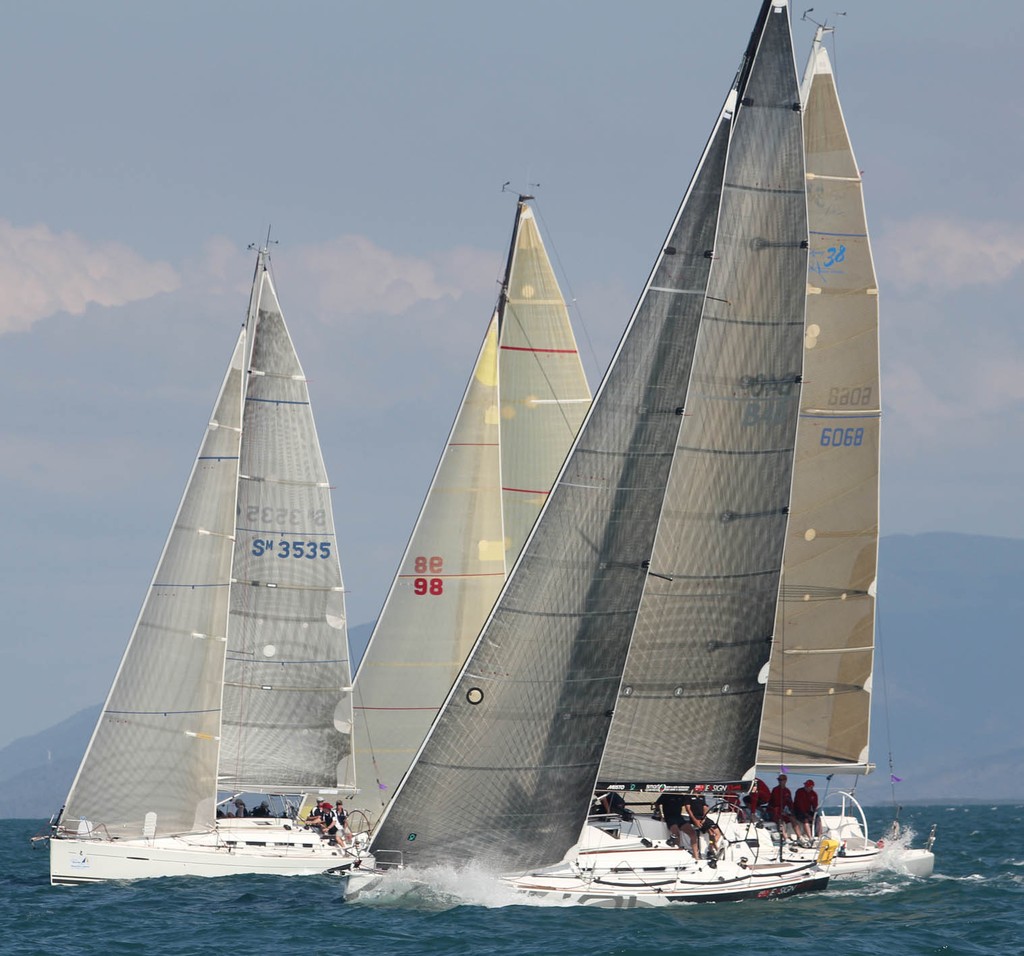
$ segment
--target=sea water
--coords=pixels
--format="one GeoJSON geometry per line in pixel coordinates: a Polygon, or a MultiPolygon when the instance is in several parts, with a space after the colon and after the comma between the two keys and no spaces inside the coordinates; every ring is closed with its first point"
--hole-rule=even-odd
{"type": "MultiPolygon", "coordinates": [[[[476,956],[648,956],[652,954],[814,954],[818,956],[932,954],[992,954],[1024,956],[1024,805],[904,807],[900,821],[917,832],[917,846],[937,822],[935,875],[920,880],[890,868],[866,880],[833,880],[827,891],[778,901],[678,905],[654,909],[610,910],[525,903],[484,871],[435,869],[415,880],[403,874],[368,901],[345,903],[336,878],[240,876],[215,879],[177,878],[77,887],[50,887],[48,880],[48,852],[44,843],[34,850],[29,838],[42,827],[31,820],[0,821],[3,867],[0,900],[0,953],[174,956],[178,954],[342,954],[346,956],[472,954],[476,956]]],[[[872,831],[882,834],[892,814],[882,809],[867,812],[872,831]]]]}

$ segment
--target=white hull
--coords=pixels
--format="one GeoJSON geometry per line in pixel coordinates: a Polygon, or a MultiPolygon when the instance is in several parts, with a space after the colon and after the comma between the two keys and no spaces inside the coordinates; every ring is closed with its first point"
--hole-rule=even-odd
{"type": "MultiPolygon", "coordinates": [[[[695,860],[689,846],[682,849],[666,846],[667,830],[662,822],[638,816],[628,822],[615,818],[590,818],[578,844],[563,862],[522,874],[503,877],[503,882],[523,895],[556,904],[627,908],[687,902],[724,902],[745,899],[777,899],[826,888],[830,871],[812,861],[760,859],[745,846],[728,847],[719,860],[695,860]]],[[[389,870],[364,867],[353,873],[347,884],[346,899],[353,900],[380,890],[391,874],[404,868],[399,864],[389,870]]],[[[702,856],[708,852],[706,838],[701,845],[702,856]]]]}
{"type": "Polygon", "coordinates": [[[818,836],[809,847],[803,847],[789,839],[783,842],[776,824],[740,823],[732,812],[722,812],[714,815],[725,836],[733,846],[746,845],[761,863],[770,860],[793,863],[817,861],[822,839],[835,840],[839,845],[839,850],[832,858],[828,869],[833,877],[863,877],[882,870],[890,870],[918,877],[929,877],[934,869],[934,855],[930,849],[917,849],[904,846],[897,840],[888,839],[875,842],[868,837],[866,820],[862,809],[851,793],[839,791],[835,794],[840,806],[822,808],[817,817],[818,836]]]}
{"type": "MultiPolygon", "coordinates": [[[[689,847],[677,848],[665,844],[669,833],[661,821],[636,817],[630,822],[607,818],[589,823],[584,829],[579,846],[562,863],[507,880],[512,886],[528,895],[552,902],[609,907],[655,906],[683,902],[722,902],[745,899],[775,899],[824,888],[830,875],[813,861],[785,862],[757,858],[746,846],[726,848],[717,861],[695,860],[689,847]]],[[[702,839],[699,849],[702,857],[709,851],[708,843],[702,839]]]]}
{"type": "Polygon", "coordinates": [[[750,899],[769,900],[824,889],[829,879],[829,873],[813,863],[781,865],[739,865],[724,858],[713,867],[706,861],[696,862],[689,852],[667,847],[639,847],[612,855],[607,851],[581,852],[571,861],[506,880],[510,885],[528,896],[566,904],[621,908],[689,902],[726,902],[750,899]]]}
{"type": "Polygon", "coordinates": [[[151,839],[118,840],[55,836],[50,839],[51,884],[76,884],[174,876],[214,877],[243,874],[294,875],[312,875],[329,872],[344,875],[371,859],[351,848],[347,849],[326,842],[312,831],[299,828],[287,821],[274,819],[249,819],[220,825],[214,831],[151,839]]]}

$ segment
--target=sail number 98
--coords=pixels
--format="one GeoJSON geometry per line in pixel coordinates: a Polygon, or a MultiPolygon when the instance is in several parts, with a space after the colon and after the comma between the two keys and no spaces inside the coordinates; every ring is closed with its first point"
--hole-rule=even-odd
{"type": "MultiPolygon", "coordinates": [[[[413,593],[418,596],[441,596],[444,592],[444,580],[440,577],[434,577],[418,576],[413,579],[413,593]]],[[[414,561],[414,571],[416,575],[439,575],[443,573],[443,557],[436,556],[415,556],[414,561]]]]}
{"type": "Polygon", "coordinates": [[[862,445],[864,436],[864,427],[830,428],[826,427],[822,429],[820,441],[820,445],[824,447],[858,447],[862,445]]]}

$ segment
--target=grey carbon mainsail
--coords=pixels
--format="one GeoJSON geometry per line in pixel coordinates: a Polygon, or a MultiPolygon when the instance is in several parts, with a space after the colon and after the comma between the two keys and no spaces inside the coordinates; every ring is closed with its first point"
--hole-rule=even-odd
{"type": "Polygon", "coordinates": [[[733,125],[707,299],[650,568],[600,774],[600,786],[633,788],[741,779],[754,768],[764,689],[758,675],[769,659],[787,519],[801,371],[807,240],[801,119],[788,16],[770,14],[733,125]]]}
{"type": "Polygon", "coordinates": [[[520,197],[500,299],[402,561],[355,678],[355,760],[362,793],[355,806],[375,820],[396,789],[466,659],[543,504],[590,404],[590,394],[563,298],[537,228],[532,208],[520,197]]]}
{"type": "MultiPolygon", "coordinates": [[[[777,483],[786,483],[795,417],[806,256],[799,104],[785,3],[764,2],[743,66],[584,426],[513,572],[430,734],[374,836],[373,851],[401,851],[407,864],[483,861],[508,872],[558,862],[576,841],[587,813],[638,611],[650,574],[668,485],[687,482],[674,476],[673,461],[685,421],[688,445],[709,450],[688,466],[703,488],[713,458],[742,458],[748,451],[777,450],[759,457],[777,483]],[[736,289],[726,276],[752,269],[752,290],[736,289]],[[686,408],[693,388],[700,387],[696,413],[686,408]],[[765,416],[764,428],[743,423],[748,415],[765,416]],[[731,302],[715,302],[719,290],[735,295],[731,302]],[[771,442],[751,438],[762,430],[772,433],[771,442]],[[766,212],[765,197],[783,197],[766,212]]],[[[754,479],[748,468],[740,480],[722,477],[735,492],[728,516],[720,506],[712,517],[734,554],[734,529],[761,522],[780,536],[789,484],[780,498],[747,487],[754,479]],[[772,511],[764,520],[751,512],[772,511]]],[[[774,603],[766,600],[764,633],[758,634],[760,661],[766,660],[774,603]]],[[[747,566],[773,573],[770,558],[759,551],[747,566]]],[[[692,507],[684,498],[671,507],[692,507]]]]}
{"type": "Polygon", "coordinates": [[[762,726],[758,763],[766,767],[786,766],[795,773],[867,772],[875,607],[874,588],[877,564],[880,412],[878,322],[878,292],[865,219],[861,176],[850,144],[830,64],[819,30],[804,78],[806,160],[810,242],[805,351],[805,376],[797,441],[797,457],[781,599],[762,726]]]}

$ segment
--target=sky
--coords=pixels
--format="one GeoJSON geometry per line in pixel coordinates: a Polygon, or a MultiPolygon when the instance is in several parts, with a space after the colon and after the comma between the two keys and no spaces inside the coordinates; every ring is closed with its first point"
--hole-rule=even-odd
{"type": "MultiPolygon", "coordinates": [[[[5,666],[0,671],[0,746],[104,699],[151,577],[246,309],[255,255],[247,247],[271,234],[273,271],[281,303],[306,372],[334,498],[350,624],[376,618],[432,474],[495,301],[518,190],[536,193],[539,222],[566,292],[592,387],[596,385],[642,287],[739,63],[759,1],[602,0],[378,2],[50,2],[8,5],[0,46],[4,144],[0,165],[0,494],[5,539],[0,558],[5,666]]],[[[883,408],[882,534],[945,531],[1024,537],[1024,332],[1018,319],[1024,284],[1024,123],[1018,38],[1024,34],[1024,4],[1003,0],[964,4],[849,0],[844,15],[820,6],[809,16],[834,23],[837,80],[863,180],[881,293],[883,408]]],[[[792,20],[801,72],[814,31],[797,3],[792,20]]]]}

